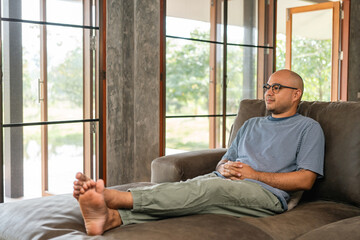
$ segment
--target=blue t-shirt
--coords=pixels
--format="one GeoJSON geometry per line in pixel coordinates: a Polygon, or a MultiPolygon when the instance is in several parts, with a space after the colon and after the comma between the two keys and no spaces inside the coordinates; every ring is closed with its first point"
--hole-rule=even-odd
{"type": "MultiPolygon", "coordinates": [[[[266,172],[272,172],[276,173],[297,171],[301,169],[309,170],[316,173],[320,176],[323,176],[324,149],[325,143],[323,132],[319,123],[312,119],[296,113],[294,116],[283,118],[274,118],[270,116],[252,118],[246,121],[237,133],[236,137],[222,159],[226,159],[232,161],[239,161],[248,165],[257,171],[266,172]]],[[[282,203],[284,210],[287,210],[287,202],[290,198],[288,193],[282,190],[274,188],[262,182],[250,179],[245,180],[256,182],[277,196],[282,203]]],[[[220,176],[220,172],[215,172],[220,176]]]]}

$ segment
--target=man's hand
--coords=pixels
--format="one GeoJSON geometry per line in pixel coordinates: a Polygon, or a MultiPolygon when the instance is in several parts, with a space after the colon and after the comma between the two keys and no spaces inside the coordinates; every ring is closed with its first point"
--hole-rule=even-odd
{"type": "Polygon", "coordinates": [[[316,179],[317,174],[309,170],[304,169],[297,171],[285,173],[281,173],[261,172],[256,171],[248,165],[240,162],[234,162],[226,160],[221,160],[216,168],[218,172],[228,179],[235,180],[252,179],[260,181],[265,183],[273,187],[281,189],[285,191],[310,190],[316,179]]]}
{"type": "Polygon", "coordinates": [[[233,180],[242,180],[246,178],[249,178],[257,180],[257,172],[248,165],[240,162],[236,162],[225,160],[224,162],[220,163],[217,167],[217,171],[219,171],[225,178],[233,180]]]}

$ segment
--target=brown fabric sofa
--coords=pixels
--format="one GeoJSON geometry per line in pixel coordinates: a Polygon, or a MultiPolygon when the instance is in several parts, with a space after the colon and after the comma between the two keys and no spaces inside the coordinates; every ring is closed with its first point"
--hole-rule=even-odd
{"type": "MultiPolygon", "coordinates": [[[[299,107],[299,112],[304,115],[316,119],[321,125],[326,137],[325,162],[325,177],[317,181],[311,191],[305,192],[299,204],[294,209],[272,217],[258,218],[247,217],[239,218],[223,215],[197,215],[166,219],[147,223],[120,227],[106,232],[103,236],[91,237],[86,235],[78,205],[71,195],[61,195],[10,203],[0,204],[0,239],[154,239],[158,240],[169,239],[300,239],[360,239],[360,102],[302,102],[299,107]]],[[[184,180],[213,171],[226,149],[215,149],[184,153],[155,159],[152,163],[152,183],[135,183],[112,187],[124,191],[130,187],[148,185],[163,182],[171,182],[184,180]]],[[[233,125],[229,141],[231,142],[237,131],[248,118],[256,116],[263,116],[267,114],[263,100],[245,100],[241,102],[238,115],[233,125]]]]}

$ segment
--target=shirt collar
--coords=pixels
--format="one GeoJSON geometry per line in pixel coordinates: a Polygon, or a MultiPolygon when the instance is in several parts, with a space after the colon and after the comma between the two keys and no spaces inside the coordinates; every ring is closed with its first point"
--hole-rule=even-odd
{"type": "Polygon", "coordinates": [[[268,116],[268,119],[271,121],[280,121],[288,119],[296,116],[300,114],[299,113],[295,113],[294,115],[288,117],[280,118],[275,118],[271,116],[268,116]]]}

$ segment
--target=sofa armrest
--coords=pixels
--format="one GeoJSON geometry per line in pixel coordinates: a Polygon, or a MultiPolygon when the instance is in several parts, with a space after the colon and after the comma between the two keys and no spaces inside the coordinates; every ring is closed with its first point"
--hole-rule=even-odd
{"type": "Polygon", "coordinates": [[[225,153],[226,149],[220,148],[222,149],[213,149],[194,151],[171,155],[157,158],[152,161],[151,168],[151,182],[155,183],[183,181],[201,175],[209,173],[215,170],[217,164],[225,153]]]}

